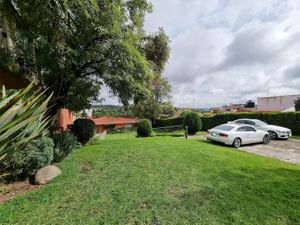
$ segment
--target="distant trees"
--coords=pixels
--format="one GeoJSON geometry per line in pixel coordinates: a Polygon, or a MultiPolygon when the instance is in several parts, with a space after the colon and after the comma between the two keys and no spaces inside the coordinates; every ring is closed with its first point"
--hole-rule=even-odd
{"type": "Polygon", "coordinates": [[[296,101],[295,99],[295,107],[296,111],[300,111],[300,99],[299,97],[296,101]]]}

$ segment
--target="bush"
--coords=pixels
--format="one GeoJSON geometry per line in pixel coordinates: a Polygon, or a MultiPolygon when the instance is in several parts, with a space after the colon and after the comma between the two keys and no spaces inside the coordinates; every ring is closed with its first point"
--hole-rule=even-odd
{"type": "Polygon", "coordinates": [[[71,128],[71,133],[73,133],[77,139],[81,144],[87,144],[91,138],[95,135],[96,131],[96,126],[94,122],[92,120],[88,119],[83,119],[82,118],[75,120],[75,121],[72,127],[71,128]]]}
{"type": "Polygon", "coordinates": [[[180,117],[178,118],[166,119],[156,120],[154,125],[153,123],[153,125],[155,128],[160,127],[172,126],[181,125],[183,124],[184,117],[180,117]]]}
{"type": "Polygon", "coordinates": [[[137,131],[137,135],[140,137],[150,137],[152,133],[152,127],[150,122],[148,121],[150,120],[143,120],[138,124],[137,131]]]}
{"type": "Polygon", "coordinates": [[[73,134],[69,133],[55,133],[51,135],[51,136],[54,142],[54,155],[53,162],[57,163],[58,162],[62,161],[64,159],[78,147],[81,145],[77,142],[77,141],[76,137],[73,134]]]}
{"type": "Polygon", "coordinates": [[[238,119],[245,118],[254,119],[258,119],[263,121],[269,124],[281,126],[286,127],[292,130],[293,134],[298,135],[300,134],[300,114],[299,112],[293,113],[295,112],[291,112],[289,113],[236,113],[220,114],[210,117],[203,117],[201,118],[203,123],[203,130],[207,130],[219,125],[222,124],[238,119]]]}
{"type": "Polygon", "coordinates": [[[54,144],[52,138],[43,137],[32,141],[27,144],[24,149],[15,152],[10,155],[10,164],[11,166],[9,170],[10,175],[12,179],[25,178],[34,175],[37,170],[51,163],[53,159],[54,149],[53,150],[54,144]]]}
{"type": "Polygon", "coordinates": [[[187,113],[184,119],[183,124],[184,126],[188,126],[188,134],[193,135],[195,134],[202,129],[202,122],[199,115],[198,114],[194,112],[189,112],[191,113],[187,113]]]}

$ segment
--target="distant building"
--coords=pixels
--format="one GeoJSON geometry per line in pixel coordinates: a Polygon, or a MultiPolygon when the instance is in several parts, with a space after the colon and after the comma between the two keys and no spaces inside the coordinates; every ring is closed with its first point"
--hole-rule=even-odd
{"type": "Polygon", "coordinates": [[[300,94],[298,95],[294,95],[280,96],[268,97],[264,97],[258,98],[257,111],[263,111],[278,112],[291,111],[295,111],[295,105],[294,101],[300,98],[300,94]]]}
{"type": "Polygon", "coordinates": [[[210,109],[210,112],[213,113],[219,113],[223,112],[223,109],[220,107],[214,107],[210,109]]]}
{"type": "Polygon", "coordinates": [[[130,118],[118,118],[106,117],[102,117],[100,118],[95,118],[91,119],[95,122],[96,125],[97,133],[101,133],[105,131],[108,131],[116,129],[131,129],[135,128],[140,121],[136,119],[130,118]]]}
{"type": "Polygon", "coordinates": [[[238,112],[245,111],[245,105],[243,104],[228,104],[230,105],[226,105],[222,107],[224,112],[238,112]]]}

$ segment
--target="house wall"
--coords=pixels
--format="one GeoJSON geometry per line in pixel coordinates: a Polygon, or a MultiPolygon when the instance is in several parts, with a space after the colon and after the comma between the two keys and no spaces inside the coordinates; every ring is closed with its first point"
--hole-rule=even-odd
{"type": "Polygon", "coordinates": [[[5,70],[0,68],[0,85],[2,88],[3,84],[6,88],[11,89],[21,89],[26,87],[29,85],[29,81],[26,80],[19,76],[13,74],[5,70]]]}
{"type": "Polygon", "coordinates": [[[74,117],[72,112],[70,110],[66,109],[61,109],[58,114],[58,125],[59,129],[64,130],[62,131],[67,131],[68,129],[68,125],[72,125],[74,121],[74,117]]]}
{"type": "Polygon", "coordinates": [[[300,95],[291,95],[289,96],[284,96],[272,97],[258,98],[257,109],[259,111],[273,111],[280,112],[295,106],[294,101],[299,98],[300,98],[300,95]]]}

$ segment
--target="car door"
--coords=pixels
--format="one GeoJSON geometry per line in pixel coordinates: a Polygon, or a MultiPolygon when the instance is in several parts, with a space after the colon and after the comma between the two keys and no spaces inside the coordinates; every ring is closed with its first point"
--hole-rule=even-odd
{"type": "Polygon", "coordinates": [[[247,132],[249,140],[249,143],[256,143],[262,141],[261,134],[261,133],[254,128],[250,126],[246,126],[245,128],[247,132]]]}
{"type": "Polygon", "coordinates": [[[242,139],[242,143],[245,144],[247,144],[252,143],[251,136],[250,134],[252,133],[248,131],[247,126],[242,126],[238,128],[237,131],[237,135],[242,139]]]}

